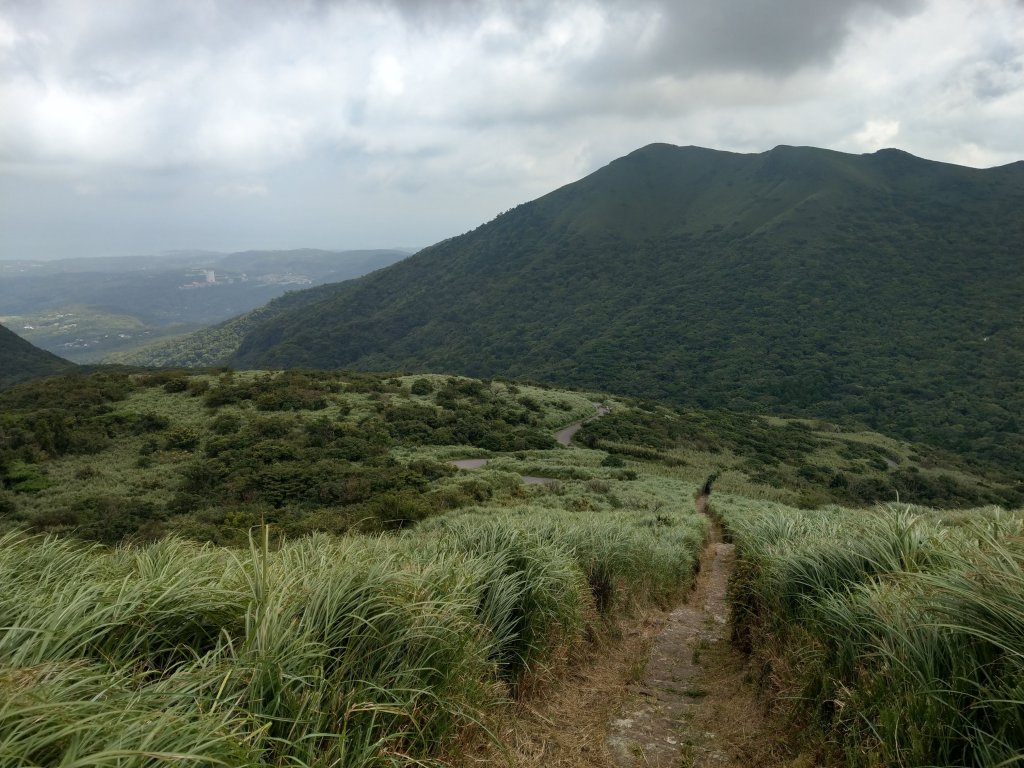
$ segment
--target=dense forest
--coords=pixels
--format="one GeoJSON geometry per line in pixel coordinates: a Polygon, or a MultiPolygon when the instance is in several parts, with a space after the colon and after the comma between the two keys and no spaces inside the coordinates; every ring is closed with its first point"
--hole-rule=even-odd
{"type": "MultiPolygon", "coordinates": [[[[1024,412],[1024,390],[1014,384],[1024,366],[1024,334],[1018,306],[1024,287],[1024,163],[982,171],[922,160],[893,149],[859,156],[806,148],[782,147],[756,156],[653,144],[585,178],[366,278],[326,288],[251,322],[229,363],[237,367],[303,367],[454,372],[475,376],[512,376],[669,400],[681,405],[803,415],[862,424],[1020,472],[1024,451],[1019,414],[1024,412]]],[[[222,335],[218,354],[234,342],[235,334],[222,335]]]]}

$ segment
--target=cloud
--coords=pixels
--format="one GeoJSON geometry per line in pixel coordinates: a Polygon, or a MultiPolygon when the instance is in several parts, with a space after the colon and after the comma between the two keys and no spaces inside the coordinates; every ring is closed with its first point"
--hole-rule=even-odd
{"type": "Polygon", "coordinates": [[[215,193],[219,196],[229,198],[244,199],[258,197],[266,197],[269,193],[267,186],[261,182],[232,182],[218,187],[215,193]]]}
{"type": "Polygon", "coordinates": [[[895,120],[869,120],[860,131],[854,135],[854,141],[867,151],[871,152],[883,148],[893,146],[892,142],[898,136],[900,127],[899,122],[895,120]]]}
{"type": "MultiPolygon", "coordinates": [[[[217,221],[269,237],[268,223],[245,220],[256,207],[298,200],[276,223],[298,239],[319,230],[352,244],[423,243],[473,226],[497,212],[580,177],[619,155],[655,140],[758,152],[780,143],[813,145],[863,153],[892,142],[923,157],[978,164],[1007,163],[1024,155],[1024,4],[1015,0],[708,0],[207,0],[175,4],[156,0],[0,0],[0,196],[0,228],[28,226],[20,189],[32,178],[40,201],[45,189],[87,184],[94,194],[50,197],[64,206],[91,204],[81,226],[95,215],[97,233],[110,229],[101,219],[127,200],[162,200],[162,209],[140,216],[167,221],[163,233],[175,231],[171,216],[180,215],[182,233],[213,232],[217,221]],[[195,189],[209,194],[195,203],[195,189]]],[[[156,250],[204,243],[157,243],[156,250]]]]}
{"type": "MultiPolygon", "coordinates": [[[[3,101],[12,107],[0,121],[0,163],[30,156],[49,163],[77,162],[147,167],[213,164],[256,170],[288,162],[326,145],[357,147],[371,153],[414,138],[397,126],[412,123],[425,145],[454,125],[514,120],[555,120],[623,107],[647,113],[676,103],[672,86],[703,73],[753,73],[779,75],[830,59],[841,46],[856,9],[880,2],[846,3],[796,0],[767,4],[730,0],[700,3],[652,2],[501,3],[437,2],[358,2],[277,4],[269,2],[172,3],[111,0],[101,8],[71,0],[11,5],[13,12],[0,17],[0,43],[4,49],[3,101]]],[[[894,10],[905,13],[913,4],[898,1],[894,10]]]]}

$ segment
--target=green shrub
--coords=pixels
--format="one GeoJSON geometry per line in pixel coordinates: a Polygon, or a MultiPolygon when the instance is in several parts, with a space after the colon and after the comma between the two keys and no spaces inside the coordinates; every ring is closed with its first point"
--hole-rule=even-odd
{"type": "Polygon", "coordinates": [[[163,446],[165,450],[174,451],[182,451],[191,452],[198,446],[200,438],[199,434],[195,429],[185,426],[180,425],[168,430],[165,436],[163,446]]]}
{"type": "Polygon", "coordinates": [[[414,380],[410,388],[411,395],[423,396],[431,394],[434,390],[432,383],[427,378],[419,378],[414,380]]]}

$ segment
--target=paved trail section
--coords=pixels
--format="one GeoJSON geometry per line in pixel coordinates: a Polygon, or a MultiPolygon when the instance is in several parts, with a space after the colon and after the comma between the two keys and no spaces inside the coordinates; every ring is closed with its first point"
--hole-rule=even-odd
{"type": "MultiPolygon", "coordinates": [[[[556,432],[554,436],[557,442],[564,446],[569,446],[573,437],[587,422],[600,417],[610,412],[608,408],[600,403],[594,402],[595,415],[585,420],[573,423],[556,432]]],[[[472,470],[482,468],[488,464],[489,458],[467,458],[451,461],[453,465],[460,469],[472,470]]],[[[524,475],[521,480],[527,485],[542,485],[556,482],[555,478],[550,478],[538,476],[524,475]]]]}
{"type": "Polygon", "coordinates": [[[595,402],[594,404],[596,410],[596,414],[588,419],[568,425],[554,434],[557,442],[564,446],[569,446],[574,436],[583,426],[586,423],[609,413],[609,409],[601,403],[595,402]]]}
{"type": "Polygon", "coordinates": [[[668,616],[663,630],[655,642],[641,682],[629,687],[629,695],[618,716],[611,721],[608,743],[615,765],[624,768],[644,767],[659,768],[686,766],[722,766],[731,764],[731,758],[721,748],[715,733],[707,731],[698,721],[711,693],[705,685],[701,654],[716,644],[728,644],[728,615],[727,584],[734,565],[733,545],[723,543],[717,525],[703,553],[697,583],[687,602],[673,610],[668,616]]]}

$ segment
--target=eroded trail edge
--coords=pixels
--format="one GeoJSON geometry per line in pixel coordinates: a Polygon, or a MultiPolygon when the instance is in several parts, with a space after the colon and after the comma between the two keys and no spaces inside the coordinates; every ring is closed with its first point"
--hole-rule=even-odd
{"type": "Polygon", "coordinates": [[[616,765],[625,768],[640,766],[655,768],[708,765],[728,765],[731,761],[714,732],[708,730],[702,711],[707,709],[709,694],[705,670],[701,665],[701,654],[716,647],[720,650],[728,647],[728,615],[727,586],[735,561],[733,545],[723,543],[720,529],[715,525],[702,555],[697,582],[688,600],[669,614],[663,630],[654,643],[641,682],[630,686],[629,696],[609,727],[608,744],[616,765]]]}

